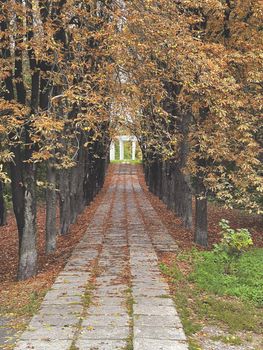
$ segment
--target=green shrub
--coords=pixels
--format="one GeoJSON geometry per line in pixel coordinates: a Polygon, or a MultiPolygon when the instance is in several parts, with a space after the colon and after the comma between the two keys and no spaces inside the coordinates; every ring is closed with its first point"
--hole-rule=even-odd
{"type": "Polygon", "coordinates": [[[225,253],[229,257],[237,257],[241,255],[245,251],[249,249],[253,244],[251,236],[248,230],[243,228],[235,230],[229,226],[229,222],[230,221],[223,219],[218,223],[222,230],[221,233],[223,237],[220,243],[214,246],[214,252],[219,253],[225,253]]]}

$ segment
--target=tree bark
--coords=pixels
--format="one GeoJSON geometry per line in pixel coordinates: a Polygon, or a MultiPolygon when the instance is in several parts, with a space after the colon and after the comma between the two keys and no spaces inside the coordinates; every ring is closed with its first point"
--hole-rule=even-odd
{"type": "Polygon", "coordinates": [[[78,213],[77,202],[77,192],[79,181],[81,181],[80,176],[79,169],[79,161],[76,166],[70,170],[70,223],[75,223],[77,218],[78,213]]]}
{"type": "Polygon", "coordinates": [[[181,153],[181,159],[179,172],[180,174],[181,192],[182,194],[181,213],[180,213],[183,220],[184,226],[191,229],[193,224],[192,213],[192,197],[191,184],[190,175],[185,172],[185,167],[187,163],[187,160],[189,152],[189,142],[188,140],[189,128],[192,118],[190,111],[183,116],[181,124],[181,129],[183,137],[180,153],[181,153]]]}
{"type": "Polygon", "coordinates": [[[18,146],[12,147],[11,149],[14,154],[14,158],[10,165],[11,184],[12,196],[13,207],[16,219],[19,236],[19,247],[21,247],[21,242],[23,234],[24,222],[24,205],[25,207],[24,198],[24,189],[23,182],[24,184],[23,173],[23,169],[24,165],[22,161],[22,157],[21,152],[19,144],[18,146]]]}
{"type": "Polygon", "coordinates": [[[167,206],[168,202],[168,180],[167,165],[167,161],[163,161],[162,164],[162,200],[167,206]]]}
{"type": "Polygon", "coordinates": [[[6,210],[4,196],[4,192],[3,194],[4,189],[4,185],[2,181],[0,181],[0,226],[2,226],[6,225],[6,210]]]}
{"type": "Polygon", "coordinates": [[[176,215],[180,216],[180,212],[181,194],[180,177],[179,171],[179,167],[177,163],[174,166],[174,194],[175,192],[174,201],[174,208],[176,215]]]}
{"type": "MultiPolygon", "coordinates": [[[[23,188],[24,199],[23,203],[24,205],[23,222],[24,226],[20,235],[20,246],[18,272],[18,280],[24,280],[33,276],[37,273],[37,245],[36,238],[37,234],[36,225],[36,166],[31,160],[32,154],[34,149],[34,145],[31,139],[30,131],[31,127],[30,122],[24,125],[25,146],[24,151],[24,156],[21,157],[21,153],[20,151],[21,162],[25,161],[24,167],[19,166],[22,174],[24,189],[23,188]]],[[[32,114],[36,113],[38,109],[39,85],[39,72],[36,70],[37,66],[34,50],[30,49],[28,52],[29,63],[32,74],[31,77],[31,98],[30,105],[32,114]]],[[[17,99],[21,104],[26,105],[26,90],[23,79],[23,55],[19,46],[16,46],[15,51],[15,75],[16,81],[17,99]]],[[[26,23],[27,29],[27,39],[29,43],[34,36],[33,29],[33,24],[32,5],[31,1],[26,1],[27,11],[27,19],[26,23]]],[[[16,18],[17,25],[22,28],[25,24],[18,15],[16,18]]],[[[22,43],[24,39],[23,36],[18,36],[18,43],[22,43]]],[[[17,0],[18,4],[23,2],[21,0],[17,0]]]]}
{"type": "Polygon", "coordinates": [[[36,176],[35,165],[31,163],[27,163],[25,166],[25,174],[24,183],[25,187],[24,194],[24,224],[21,242],[20,247],[19,262],[18,275],[18,280],[24,280],[33,276],[37,273],[37,259],[36,236],[36,195],[35,190],[36,176]]]}
{"type": "Polygon", "coordinates": [[[184,211],[182,216],[184,225],[187,229],[192,229],[193,227],[193,218],[192,199],[192,193],[190,185],[190,176],[185,174],[183,174],[185,184],[184,189],[184,201],[183,208],[184,206],[184,211]]]}
{"type": "Polygon", "coordinates": [[[70,178],[70,171],[66,169],[62,169],[60,172],[59,181],[60,204],[60,233],[63,235],[67,234],[69,230],[71,217],[70,198],[70,186],[69,182],[70,178]]]}
{"type": "Polygon", "coordinates": [[[170,209],[173,211],[175,211],[175,199],[176,201],[175,190],[176,185],[175,182],[175,169],[174,164],[171,164],[171,180],[170,197],[170,209]]]}
{"type": "Polygon", "coordinates": [[[162,196],[163,187],[162,170],[162,161],[159,159],[157,159],[156,162],[156,174],[154,174],[152,175],[156,177],[156,183],[157,181],[156,188],[156,193],[157,195],[161,200],[162,196]]]}
{"type": "Polygon", "coordinates": [[[201,178],[197,178],[196,189],[196,194],[195,198],[196,204],[195,227],[195,235],[194,239],[196,243],[202,246],[207,246],[208,244],[208,233],[207,212],[207,200],[205,186],[204,186],[201,178]]]}
{"type": "MultiPolygon", "coordinates": [[[[21,150],[20,145],[12,145],[13,138],[14,134],[9,134],[9,137],[11,144],[10,150],[14,155],[13,161],[10,164],[10,168],[11,186],[13,207],[16,219],[19,236],[19,250],[20,252],[21,241],[23,232],[24,222],[24,198],[23,175],[23,163],[22,154],[21,150]]],[[[15,97],[14,83],[13,78],[14,78],[12,69],[10,70],[8,75],[5,79],[5,90],[3,95],[4,99],[8,101],[12,101],[15,97]]],[[[1,32],[6,32],[8,29],[7,15],[3,9],[2,5],[6,4],[6,0],[2,0],[1,3],[0,13],[3,19],[5,19],[0,21],[1,32]]],[[[10,59],[11,55],[11,44],[10,39],[7,34],[5,37],[5,44],[2,49],[2,57],[6,59],[10,59]]],[[[15,76],[22,80],[22,65],[16,66],[16,71],[15,76]]],[[[21,59],[21,50],[19,54],[16,49],[16,61],[21,59]]],[[[19,97],[21,94],[17,93],[19,103],[20,101],[19,97]]],[[[17,84],[16,86],[17,90],[19,87],[17,84]]],[[[22,102],[26,102],[24,98],[22,102]]],[[[23,86],[22,89],[24,91],[23,86]]]]}
{"type": "Polygon", "coordinates": [[[77,212],[78,214],[82,212],[84,210],[85,206],[84,186],[85,176],[85,161],[86,157],[85,153],[86,151],[83,144],[84,142],[84,140],[82,140],[81,145],[79,158],[79,162],[78,167],[79,165],[78,178],[79,179],[78,184],[76,198],[76,206],[77,212]]]}
{"type": "Polygon", "coordinates": [[[52,160],[49,160],[47,166],[47,177],[48,187],[46,191],[46,253],[49,254],[56,250],[56,238],[57,234],[56,227],[56,170],[52,160]]]}

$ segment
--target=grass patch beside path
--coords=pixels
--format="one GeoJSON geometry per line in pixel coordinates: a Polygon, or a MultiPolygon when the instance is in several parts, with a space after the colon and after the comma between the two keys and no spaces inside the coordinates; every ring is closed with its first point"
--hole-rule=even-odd
{"type": "MultiPolygon", "coordinates": [[[[234,262],[228,274],[225,273],[222,260],[216,258],[212,252],[200,252],[196,250],[186,251],[171,259],[166,259],[160,265],[161,270],[168,278],[171,290],[187,336],[190,344],[190,350],[199,350],[202,348],[198,341],[203,337],[198,335],[205,326],[218,327],[226,332],[216,339],[211,336],[209,340],[219,341],[233,345],[242,344],[243,341],[248,343],[248,339],[251,339],[251,334],[260,335],[262,331],[263,317],[263,301],[262,297],[263,289],[263,249],[254,249],[246,253],[238,260],[234,262]]],[[[263,346],[263,343],[258,347],[263,346]]]]}
{"type": "Polygon", "coordinates": [[[202,252],[197,255],[194,264],[194,269],[189,278],[198,285],[203,290],[219,295],[235,296],[244,301],[248,301],[257,306],[263,306],[263,249],[254,249],[244,253],[237,259],[232,262],[227,274],[225,270],[225,263],[223,259],[220,255],[216,255],[212,252],[202,252]]]}
{"type": "Polygon", "coordinates": [[[0,294],[0,314],[9,318],[17,318],[21,317],[28,318],[33,316],[37,312],[44,297],[47,291],[51,286],[39,280],[39,285],[37,285],[37,282],[21,282],[17,284],[13,283],[13,289],[7,289],[5,293],[3,290],[0,294]]]}

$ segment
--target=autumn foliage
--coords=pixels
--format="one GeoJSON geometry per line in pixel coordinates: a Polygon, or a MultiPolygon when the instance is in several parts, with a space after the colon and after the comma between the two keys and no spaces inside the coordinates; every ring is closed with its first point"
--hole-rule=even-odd
{"type": "Polygon", "coordinates": [[[138,1],[126,2],[126,20],[120,35],[121,47],[117,53],[116,59],[125,78],[123,86],[124,104],[133,117],[129,123],[140,139],[143,152],[147,183],[152,191],[156,194],[183,219],[187,227],[192,227],[192,193],[196,198],[196,243],[207,245],[207,197],[210,196],[231,207],[239,207],[259,214],[262,213],[262,57],[262,22],[263,10],[261,1],[220,1],[216,0],[186,1],[138,1]]]}
{"type": "MultiPolygon", "coordinates": [[[[103,185],[110,140],[118,130],[116,125],[120,123],[130,128],[139,140],[143,155],[146,180],[151,190],[182,218],[186,227],[193,227],[192,196],[196,199],[196,243],[207,245],[207,197],[212,197],[227,205],[242,208],[262,215],[262,31],[263,9],[261,0],[160,0],[104,1],[48,0],[0,0],[0,153],[1,199],[3,184],[11,182],[13,205],[19,233],[20,249],[19,279],[23,279],[35,274],[37,270],[36,231],[36,184],[45,187],[47,196],[46,245],[47,254],[56,249],[56,232],[55,225],[57,198],[60,204],[60,233],[66,234],[70,225],[103,185]],[[40,182],[39,170],[43,176],[40,182]]],[[[0,198],[0,210],[4,204],[0,198]]]]}

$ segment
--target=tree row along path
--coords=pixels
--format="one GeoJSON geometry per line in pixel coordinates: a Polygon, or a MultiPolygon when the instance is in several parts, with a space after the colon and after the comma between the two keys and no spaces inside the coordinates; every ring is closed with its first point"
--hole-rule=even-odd
{"type": "Polygon", "coordinates": [[[136,165],[120,165],[115,172],[110,186],[95,214],[83,238],[78,244],[64,269],[57,278],[51,289],[46,295],[39,311],[32,319],[27,329],[22,335],[14,350],[34,349],[39,350],[85,350],[114,350],[123,349],[146,350],[187,350],[188,346],[184,332],[173,302],[169,295],[169,289],[160,272],[156,250],[165,251],[176,250],[177,246],[146,197],[139,183],[136,165]],[[144,220],[151,218],[151,233],[147,232],[144,220]]]}

